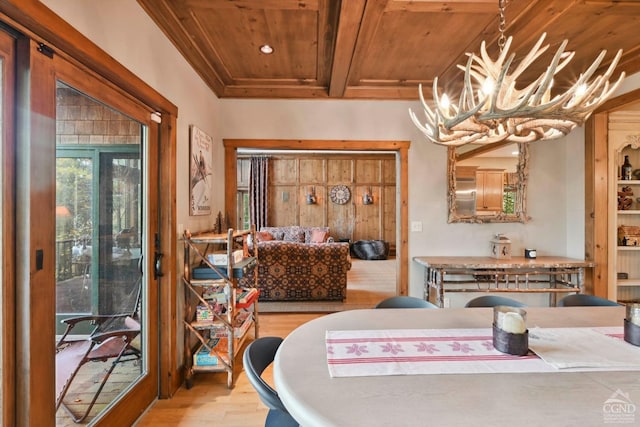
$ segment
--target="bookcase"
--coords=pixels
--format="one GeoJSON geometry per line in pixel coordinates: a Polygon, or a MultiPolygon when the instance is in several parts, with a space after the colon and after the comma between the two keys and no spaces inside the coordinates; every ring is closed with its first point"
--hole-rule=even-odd
{"type": "Polygon", "coordinates": [[[615,197],[610,197],[612,216],[611,214],[610,241],[611,247],[615,249],[610,252],[611,282],[614,286],[609,290],[610,298],[622,303],[640,301],[640,197],[640,169],[636,169],[640,164],[640,137],[635,135],[625,135],[624,139],[614,137],[618,135],[613,133],[614,150],[610,160],[614,163],[611,173],[615,187],[611,190],[615,197]],[[621,172],[625,157],[629,159],[636,168],[631,175],[624,177],[621,172]]]}
{"type": "Polygon", "coordinates": [[[183,276],[184,294],[184,358],[185,380],[187,389],[192,388],[194,375],[200,373],[227,372],[227,386],[232,389],[234,382],[234,370],[235,360],[252,326],[255,339],[259,334],[259,320],[257,278],[258,250],[255,246],[251,256],[248,256],[247,244],[248,236],[252,237],[251,241],[255,242],[255,228],[249,230],[239,230],[229,229],[227,233],[202,232],[195,235],[186,230],[183,235],[184,249],[184,272],[183,276]],[[243,284],[254,283],[254,288],[240,287],[238,281],[244,277],[243,284]]]}

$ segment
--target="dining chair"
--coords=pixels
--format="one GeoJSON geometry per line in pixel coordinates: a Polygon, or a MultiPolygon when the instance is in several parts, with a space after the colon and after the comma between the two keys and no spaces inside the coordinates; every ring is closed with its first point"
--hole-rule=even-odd
{"type": "Polygon", "coordinates": [[[423,299],[415,297],[407,296],[395,296],[384,299],[375,306],[376,309],[381,308],[438,308],[436,305],[423,299]]]}
{"type": "Polygon", "coordinates": [[[495,295],[484,295],[486,296],[481,296],[468,301],[465,307],[469,308],[482,307],[492,307],[500,305],[515,307],[526,307],[526,304],[516,300],[506,297],[495,295]]]}
{"type": "Polygon", "coordinates": [[[257,392],[261,400],[269,409],[267,417],[265,421],[265,427],[299,427],[298,422],[290,415],[281,401],[276,390],[269,385],[262,377],[264,370],[273,362],[276,353],[283,339],[279,337],[261,337],[256,339],[248,345],[243,354],[243,364],[248,380],[257,392]]]}
{"type": "Polygon", "coordinates": [[[613,301],[592,295],[582,294],[572,294],[563,298],[559,301],[557,305],[558,307],[581,306],[616,306],[621,305],[613,301]]]}

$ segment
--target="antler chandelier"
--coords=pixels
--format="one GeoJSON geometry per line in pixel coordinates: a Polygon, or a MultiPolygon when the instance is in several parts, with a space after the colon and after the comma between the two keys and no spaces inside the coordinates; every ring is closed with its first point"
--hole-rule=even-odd
{"type": "Polygon", "coordinates": [[[485,41],[481,43],[480,56],[467,52],[468,60],[466,66],[457,65],[464,73],[464,83],[457,105],[452,104],[446,94],[440,95],[437,76],[433,83],[433,99],[435,106],[433,110],[425,102],[421,84],[418,89],[427,122],[421,123],[413,111],[409,110],[412,121],[430,141],[440,145],[457,146],[469,143],[488,144],[505,141],[525,142],[562,137],[585,122],[592,112],[608,98],[624,79],[624,72],[612,86],[609,80],[622,54],[620,49],[605,73],[592,78],[605,56],[606,51],[602,51],[593,63],[569,89],[552,97],[551,92],[554,76],[566,66],[574,56],[574,52],[564,52],[568,41],[563,41],[545,72],[523,89],[518,89],[516,81],[530,65],[548,49],[549,45],[542,46],[546,36],[544,32],[531,51],[510,71],[515,57],[514,53],[508,54],[513,37],[505,38],[504,0],[499,0],[500,18],[499,26],[500,36],[498,42],[500,53],[496,61],[492,60],[487,53],[485,41]]]}

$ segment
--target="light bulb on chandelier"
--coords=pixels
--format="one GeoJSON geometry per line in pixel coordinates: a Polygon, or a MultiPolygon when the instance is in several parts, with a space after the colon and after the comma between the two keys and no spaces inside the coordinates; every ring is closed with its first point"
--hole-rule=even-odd
{"type": "Polygon", "coordinates": [[[470,143],[479,144],[489,144],[506,141],[517,142],[532,142],[538,140],[559,138],[567,134],[577,126],[581,126],[596,108],[602,104],[617,88],[626,74],[622,73],[612,86],[609,82],[623,52],[618,51],[604,74],[592,77],[607,53],[603,50],[587,70],[583,72],[569,89],[552,97],[551,92],[554,76],[566,66],[574,56],[574,52],[565,51],[567,39],[560,45],[546,71],[522,89],[518,89],[517,80],[530,65],[548,49],[549,45],[542,46],[547,33],[543,33],[529,53],[512,69],[515,53],[508,54],[513,38],[505,38],[504,0],[499,0],[500,19],[498,44],[501,52],[494,62],[488,55],[485,42],[481,43],[480,56],[467,52],[468,60],[466,66],[458,65],[465,73],[461,92],[457,105],[445,94],[439,95],[438,78],[433,81],[433,100],[435,105],[432,110],[425,101],[421,84],[419,88],[419,97],[423,107],[426,120],[423,124],[410,108],[410,118],[428,140],[441,145],[457,146],[470,143]]]}

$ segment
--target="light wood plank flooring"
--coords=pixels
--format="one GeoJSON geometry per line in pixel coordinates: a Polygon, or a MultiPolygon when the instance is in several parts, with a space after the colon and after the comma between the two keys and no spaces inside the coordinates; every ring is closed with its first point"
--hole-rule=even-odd
{"type": "MultiPolygon", "coordinates": [[[[194,376],[194,386],[189,390],[183,387],[170,399],[157,401],[142,417],[136,425],[138,427],[172,427],[176,426],[189,427],[210,425],[236,427],[263,426],[268,411],[247,379],[243,372],[239,372],[234,389],[229,390],[226,385],[227,374],[201,374],[194,376]]],[[[260,316],[261,327],[260,336],[280,336],[284,337],[301,324],[325,314],[319,313],[307,313],[285,314],[268,313],[260,316]]],[[[269,384],[273,384],[271,371],[270,367],[263,375],[269,384]]]]}
{"type": "MultiPolygon", "coordinates": [[[[223,426],[262,426],[268,410],[262,403],[243,372],[239,372],[234,388],[230,390],[226,386],[227,373],[199,374],[194,377],[193,387],[189,390],[182,386],[171,399],[158,400],[141,418],[135,426],[142,427],[156,426],[161,427],[176,426],[191,427],[208,425],[223,426]]],[[[285,337],[299,325],[332,311],[360,308],[370,308],[387,296],[395,295],[395,260],[381,261],[353,260],[353,266],[348,278],[349,282],[346,302],[322,307],[312,303],[305,304],[289,303],[291,306],[298,304],[298,312],[274,313],[260,312],[260,335],[285,337]]],[[[98,408],[103,407],[125,386],[129,383],[131,376],[118,381],[118,376],[112,376],[104,392],[105,400],[93,410],[87,422],[92,419],[98,408]]],[[[65,427],[75,425],[61,408],[57,414],[57,427],[65,427]]],[[[265,378],[273,384],[270,369],[265,372],[265,378]]],[[[88,369],[104,369],[98,364],[89,364],[88,369]]],[[[83,396],[72,396],[71,402],[81,400],[83,396]]],[[[139,369],[132,361],[129,370],[139,369]]],[[[241,359],[238,355],[238,369],[242,369],[241,359]]],[[[115,370],[127,369],[126,363],[115,370]]]]}
{"type": "MultiPolygon", "coordinates": [[[[208,425],[236,427],[263,426],[268,410],[262,403],[243,372],[239,372],[234,389],[230,390],[226,388],[226,374],[208,374],[194,376],[194,386],[189,390],[181,387],[172,399],[157,401],[137,423],[136,427],[167,427],[172,426],[191,427],[208,425]]],[[[347,301],[354,305],[342,305],[336,309],[341,310],[353,308],[370,308],[387,296],[395,295],[395,260],[379,261],[353,260],[353,265],[349,275],[347,301]]],[[[260,336],[285,336],[300,325],[325,314],[321,313],[268,313],[262,312],[260,316],[260,336]]],[[[271,368],[264,373],[266,381],[273,385],[271,368]]],[[[303,310],[313,310],[313,303],[304,305],[303,310]]]]}

